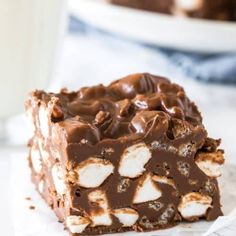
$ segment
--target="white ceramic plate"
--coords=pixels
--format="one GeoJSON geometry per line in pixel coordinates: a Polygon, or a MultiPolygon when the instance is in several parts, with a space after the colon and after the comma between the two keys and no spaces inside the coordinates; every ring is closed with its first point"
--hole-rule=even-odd
{"type": "Polygon", "coordinates": [[[204,53],[236,52],[236,23],[232,22],[220,22],[207,20],[183,18],[177,18],[172,16],[127,8],[108,4],[103,0],[70,0],[69,5],[71,13],[90,24],[103,30],[145,43],[171,48],[204,53]]]}

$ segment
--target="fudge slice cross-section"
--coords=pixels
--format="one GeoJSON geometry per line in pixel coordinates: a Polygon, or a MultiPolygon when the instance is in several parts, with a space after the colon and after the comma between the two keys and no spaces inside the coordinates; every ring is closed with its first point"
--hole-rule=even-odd
{"type": "Polygon", "coordinates": [[[223,151],[218,148],[220,141],[209,138],[202,122],[202,117],[195,104],[188,99],[182,87],[162,77],[145,73],[130,75],[122,79],[114,81],[108,86],[100,85],[82,88],[75,92],[69,92],[65,89],[58,93],[47,93],[43,91],[33,91],[26,102],[26,110],[34,129],[34,134],[29,143],[30,150],[29,161],[32,173],[32,179],[38,191],[64,225],[71,235],[95,235],[115,232],[155,230],[170,227],[181,221],[196,221],[200,219],[213,220],[222,215],[219,190],[216,178],[221,175],[220,168],[224,162],[223,151]]]}

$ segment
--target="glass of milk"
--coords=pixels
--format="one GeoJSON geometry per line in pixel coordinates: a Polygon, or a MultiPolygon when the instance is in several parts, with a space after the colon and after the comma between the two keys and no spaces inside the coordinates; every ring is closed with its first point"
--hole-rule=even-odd
{"type": "Polygon", "coordinates": [[[29,91],[33,89],[45,89],[53,73],[57,56],[60,36],[62,35],[65,24],[65,9],[66,7],[65,0],[0,0],[0,137],[3,136],[3,121],[11,116],[24,111],[24,102],[29,91]]]}

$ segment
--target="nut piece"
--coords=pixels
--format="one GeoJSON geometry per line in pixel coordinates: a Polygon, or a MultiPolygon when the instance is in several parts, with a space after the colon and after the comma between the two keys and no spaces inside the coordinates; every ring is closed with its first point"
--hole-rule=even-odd
{"type": "Polygon", "coordinates": [[[116,216],[119,220],[121,224],[122,222],[123,226],[124,227],[129,227],[135,224],[139,217],[138,213],[133,209],[131,208],[122,208],[120,209],[116,209],[111,212],[115,215],[115,218],[116,216]]]}
{"type": "Polygon", "coordinates": [[[40,173],[42,169],[42,163],[40,153],[38,149],[34,146],[32,146],[30,153],[32,165],[34,170],[35,170],[36,173],[40,173]]]}
{"type": "Polygon", "coordinates": [[[92,157],[88,159],[79,164],[79,165],[76,170],[76,171],[78,175],[78,184],[83,187],[88,188],[94,188],[99,186],[105,181],[108,176],[112,174],[114,170],[114,166],[112,165],[110,161],[98,158],[96,158],[92,157]]]}
{"type": "Polygon", "coordinates": [[[90,224],[90,221],[86,218],[80,216],[72,215],[71,215],[66,218],[66,225],[72,234],[73,233],[82,233],[86,227],[90,224]]]}
{"type": "Polygon", "coordinates": [[[190,164],[186,162],[180,161],[178,161],[177,164],[177,168],[180,173],[185,176],[188,177],[190,173],[190,164]]]}
{"type": "Polygon", "coordinates": [[[158,201],[151,201],[153,202],[149,202],[148,206],[149,208],[154,210],[157,211],[159,211],[162,207],[163,209],[164,204],[158,201]]]}
{"type": "Polygon", "coordinates": [[[58,194],[59,193],[61,195],[65,194],[67,190],[66,186],[64,182],[63,174],[62,169],[59,163],[56,163],[52,168],[52,177],[54,182],[55,188],[58,194]]]}
{"type": "Polygon", "coordinates": [[[44,138],[48,138],[49,134],[49,123],[48,112],[46,108],[46,107],[41,105],[39,109],[39,125],[40,131],[44,138]]]}
{"type": "Polygon", "coordinates": [[[144,166],[150,159],[152,155],[148,147],[143,143],[139,143],[129,147],[125,150],[121,158],[121,160],[119,166],[119,174],[122,176],[131,178],[135,178],[141,175],[145,170],[144,166]]]}
{"type": "Polygon", "coordinates": [[[178,209],[184,219],[191,221],[197,220],[200,217],[205,215],[208,208],[211,207],[212,199],[212,198],[206,195],[201,194],[196,192],[192,192],[182,196],[182,197],[181,201],[178,207],[178,209]]]}
{"type": "Polygon", "coordinates": [[[108,226],[112,224],[112,220],[110,215],[108,205],[107,198],[104,192],[100,190],[96,190],[94,191],[89,193],[88,197],[89,201],[95,205],[96,207],[90,211],[90,218],[92,222],[92,227],[99,226],[108,226]]]}
{"type": "Polygon", "coordinates": [[[174,217],[175,215],[175,206],[172,204],[168,204],[167,208],[165,209],[158,219],[158,224],[161,226],[168,225],[168,223],[170,223],[174,217]]]}
{"type": "Polygon", "coordinates": [[[155,200],[161,197],[162,195],[162,193],[155,184],[152,180],[152,178],[151,174],[148,174],[141,178],[141,179],[137,188],[134,196],[133,203],[136,204],[145,202],[155,200]]]}
{"type": "Polygon", "coordinates": [[[212,153],[208,153],[200,152],[196,155],[196,163],[201,170],[207,175],[211,177],[217,177],[221,176],[221,166],[223,165],[224,161],[223,151],[219,150],[217,151],[212,153]]]}
{"type": "Polygon", "coordinates": [[[130,183],[132,181],[128,178],[124,178],[122,179],[121,179],[117,186],[117,192],[120,193],[128,191],[126,190],[130,187],[130,183]]]}
{"type": "Polygon", "coordinates": [[[165,176],[160,176],[154,175],[153,177],[152,175],[152,180],[159,183],[167,184],[173,187],[174,188],[176,188],[175,184],[173,180],[173,179],[168,178],[165,176]]]}

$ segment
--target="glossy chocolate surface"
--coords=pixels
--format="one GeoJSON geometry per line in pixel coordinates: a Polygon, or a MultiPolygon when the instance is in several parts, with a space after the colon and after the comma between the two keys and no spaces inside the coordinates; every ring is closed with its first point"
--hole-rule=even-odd
{"type": "MultiPolygon", "coordinates": [[[[42,91],[35,91],[34,96],[47,104],[53,98],[57,98],[51,114],[51,118],[53,122],[59,122],[61,126],[68,130],[68,139],[72,142],[79,142],[82,138],[93,144],[108,138],[116,139],[121,137],[125,138],[133,138],[132,136],[142,135],[145,136],[154,129],[161,127],[164,121],[165,124],[175,118],[185,121],[185,124],[192,126],[201,125],[201,116],[195,104],[190,101],[181,87],[164,78],[147,74],[135,74],[116,81],[106,87],[101,85],[90,87],[85,87],[76,92],[69,93],[63,90],[60,94],[46,93],[42,91]]],[[[171,127],[166,127],[171,133],[171,127]]]]}

